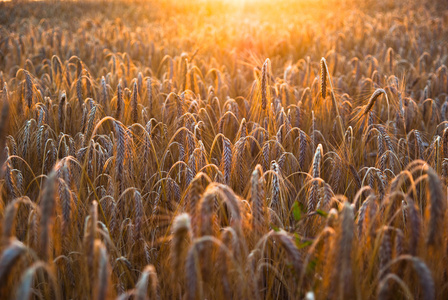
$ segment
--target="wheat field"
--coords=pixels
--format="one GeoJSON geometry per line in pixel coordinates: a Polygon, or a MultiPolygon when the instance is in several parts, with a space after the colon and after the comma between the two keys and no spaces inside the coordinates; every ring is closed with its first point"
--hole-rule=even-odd
{"type": "Polygon", "coordinates": [[[448,165],[448,11],[447,1],[275,0],[179,0],[125,2],[120,1],[0,2],[0,299],[448,299],[448,226],[447,203],[448,165]]]}

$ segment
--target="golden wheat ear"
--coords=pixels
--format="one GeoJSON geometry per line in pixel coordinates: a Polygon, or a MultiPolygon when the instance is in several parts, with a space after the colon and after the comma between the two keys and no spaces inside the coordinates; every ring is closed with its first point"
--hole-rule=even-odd
{"type": "Polygon", "coordinates": [[[321,61],[321,95],[324,100],[326,97],[326,93],[327,89],[326,85],[327,77],[327,73],[326,62],[324,58],[322,58],[321,61]]]}
{"type": "Polygon", "coordinates": [[[268,93],[269,85],[268,81],[269,73],[268,75],[269,70],[268,69],[270,65],[270,61],[268,57],[262,66],[261,85],[261,106],[263,110],[266,110],[268,103],[268,93]]]}

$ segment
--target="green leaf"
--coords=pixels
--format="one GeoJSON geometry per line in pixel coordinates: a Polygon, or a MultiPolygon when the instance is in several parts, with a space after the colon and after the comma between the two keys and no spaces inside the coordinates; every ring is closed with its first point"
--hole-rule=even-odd
{"type": "Polygon", "coordinates": [[[315,271],[317,263],[318,262],[316,258],[314,259],[312,259],[309,263],[307,267],[307,272],[311,272],[311,273],[315,271]]]}
{"type": "Polygon", "coordinates": [[[293,207],[293,216],[295,221],[300,221],[301,217],[301,210],[297,202],[294,202],[293,207]]]}
{"type": "Polygon", "coordinates": [[[311,245],[312,245],[313,242],[311,241],[306,241],[302,243],[297,247],[300,249],[307,247],[311,245]]]}
{"type": "Polygon", "coordinates": [[[295,241],[295,242],[297,246],[300,245],[301,241],[300,236],[296,233],[294,233],[295,241]]]}
{"type": "Polygon", "coordinates": [[[324,211],[318,209],[317,211],[316,209],[316,213],[321,216],[325,218],[328,216],[328,215],[329,214],[324,211]]]}
{"type": "Polygon", "coordinates": [[[279,232],[280,230],[278,227],[273,224],[270,224],[270,225],[275,232],[279,232]]]}
{"type": "Polygon", "coordinates": [[[297,249],[301,249],[311,245],[313,242],[311,240],[302,242],[302,240],[298,234],[296,233],[294,234],[296,246],[299,248],[297,249]]]}

